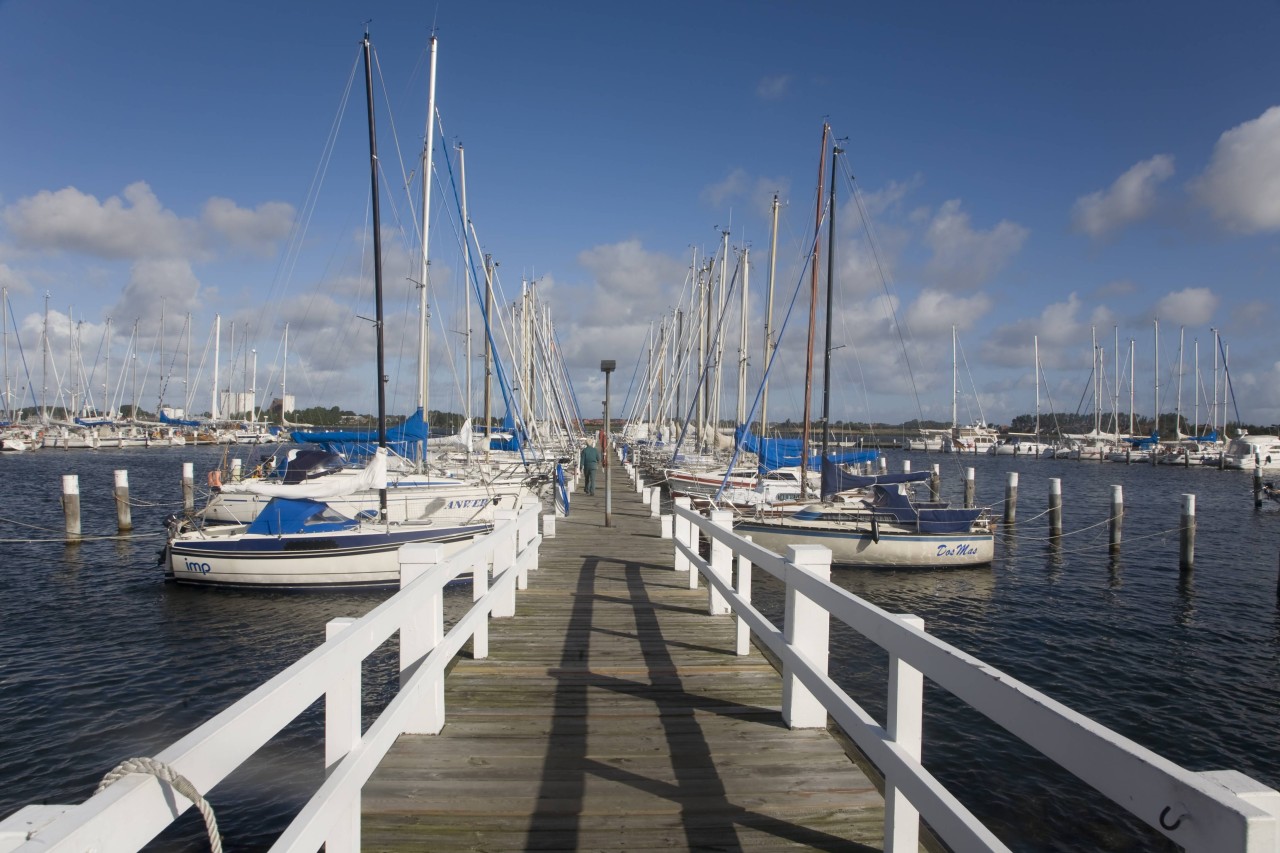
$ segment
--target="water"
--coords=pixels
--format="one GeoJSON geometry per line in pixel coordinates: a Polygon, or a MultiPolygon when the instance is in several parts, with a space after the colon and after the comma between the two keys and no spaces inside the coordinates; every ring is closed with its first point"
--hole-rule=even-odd
{"type": "MultiPolygon", "coordinates": [[[[1276,597],[1280,506],[1253,510],[1248,473],[1028,459],[906,454],[916,470],[941,462],[945,497],[960,501],[964,466],[976,468],[979,502],[1001,509],[1006,470],[1020,471],[1018,524],[1015,531],[1000,530],[996,564],[988,569],[932,572],[837,570],[833,577],[846,588],[893,612],[919,614],[930,632],[1191,770],[1233,768],[1280,787],[1280,732],[1273,719],[1280,700],[1280,619],[1276,597]],[[1184,579],[1178,571],[1178,526],[1182,493],[1197,494],[1196,570],[1184,579]],[[1061,549],[1050,548],[1044,511],[1050,477],[1062,478],[1065,535],[1061,549]],[[1117,559],[1108,555],[1106,522],[1113,482],[1125,486],[1124,548],[1117,559]]],[[[191,589],[164,583],[156,560],[163,517],[181,508],[181,462],[194,461],[198,490],[223,451],[215,447],[156,450],[39,453],[0,456],[0,799],[0,817],[30,802],[79,803],[89,796],[103,775],[124,758],[154,755],[322,642],[329,618],[363,615],[387,593],[285,593],[191,589]],[[112,471],[129,470],[135,534],[64,545],[59,476],[80,474],[84,533],[113,535],[112,471]]],[[[924,763],[1011,846],[1025,851],[1162,849],[1168,845],[1098,795],[927,683],[924,763]]],[[[318,784],[322,775],[322,716],[317,705],[210,795],[231,850],[265,849],[318,784]]],[[[878,649],[840,630],[833,632],[832,675],[882,720],[887,660],[878,649]]],[[[389,649],[365,667],[366,719],[395,690],[395,650],[389,649]]],[[[194,809],[152,846],[164,850],[207,849],[194,809]]],[[[469,605],[469,590],[460,590],[449,613],[469,605]]],[[[890,465],[898,471],[904,454],[892,454],[890,465]]]]}

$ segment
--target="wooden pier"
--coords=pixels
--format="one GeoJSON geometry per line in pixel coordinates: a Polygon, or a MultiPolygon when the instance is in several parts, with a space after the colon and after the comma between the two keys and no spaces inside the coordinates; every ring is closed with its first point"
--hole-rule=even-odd
{"type": "Polygon", "coordinates": [[[755,648],[749,656],[736,656],[734,619],[707,616],[707,589],[689,590],[687,575],[673,571],[672,541],[660,539],[659,526],[619,469],[614,471],[613,527],[604,527],[604,488],[593,497],[575,493],[570,517],[557,519],[556,538],[544,541],[538,569],[518,597],[516,617],[491,621],[488,658],[460,660],[446,681],[446,723],[440,735],[402,735],[363,790],[362,847],[369,850],[772,850],[777,849],[880,850],[884,835],[884,801],[876,787],[825,729],[789,730],[781,717],[782,683],[778,673],[755,648]]]}

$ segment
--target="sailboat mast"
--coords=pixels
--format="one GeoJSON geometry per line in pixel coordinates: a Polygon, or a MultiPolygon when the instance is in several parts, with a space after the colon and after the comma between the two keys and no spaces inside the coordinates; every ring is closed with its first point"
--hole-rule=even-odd
{"type": "Polygon", "coordinates": [[[831,356],[833,349],[832,344],[834,283],[836,191],[836,159],[844,150],[838,146],[833,146],[828,219],[828,253],[826,307],[824,347],[823,408],[822,414],[823,426],[820,458],[822,463],[826,461],[830,443],[831,356]]]}
{"type": "MultiPolygon", "coordinates": [[[[472,416],[473,409],[472,398],[472,334],[470,286],[471,271],[470,252],[470,223],[468,213],[465,162],[465,154],[463,146],[459,142],[457,146],[461,187],[461,212],[463,236],[464,290],[465,321],[464,330],[464,419],[472,416]]],[[[467,456],[470,457],[470,442],[468,442],[467,456]]]]}
{"type": "Polygon", "coordinates": [[[1182,435],[1181,428],[1182,421],[1181,406],[1183,363],[1183,354],[1185,334],[1185,326],[1180,326],[1180,335],[1178,353],[1178,376],[1176,390],[1175,417],[1175,440],[1181,440],[1182,435]]]}
{"type": "Polygon", "coordinates": [[[281,410],[280,415],[282,427],[286,424],[285,414],[288,407],[287,382],[288,333],[290,324],[286,323],[283,336],[283,355],[281,381],[281,410]]]}
{"type": "MultiPolygon", "coordinates": [[[[371,174],[372,223],[374,251],[375,319],[376,343],[378,445],[380,449],[386,449],[386,377],[384,359],[384,332],[379,203],[379,173],[376,140],[373,89],[370,55],[371,51],[369,36],[366,30],[363,40],[363,53],[367,100],[371,174]]],[[[387,492],[384,484],[379,490],[379,518],[384,522],[387,518],[387,492]]]]}
{"type": "Polygon", "coordinates": [[[742,270],[741,313],[739,357],[737,414],[735,428],[744,425],[746,419],[747,401],[748,332],[748,318],[749,312],[748,289],[749,248],[744,246],[741,255],[742,270]]]}
{"type": "Polygon", "coordinates": [[[807,475],[809,450],[811,439],[811,428],[810,417],[813,371],[813,352],[816,329],[816,313],[818,297],[818,273],[817,269],[820,248],[818,237],[821,221],[824,191],[825,167],[827,144],[831,126],[823,122],[815,216],[815,235],[810,264],[811,272],[810,305],[803,407],[801,454],[801,493],[802,499],[808,495],[807,475]]]}
{"type": "Polygon", "coordinates": [[[422,224],[419,286],[419,371],[418,406],[421,410],[425,425],[427,419],[429,352],[429,321],[427,291],[430,208],[430,185],[433,173],[433,152],[437,56],[437,39],[433,34],[429,41],[428,115],[422,156],[421,217],[422,224]]]}
{"type": "Polygon", "coordinates": [[[957,416],[958,394],[957,359],[957,345],[956,328],[954,323],[951,328],[952,336],[952,371],[951,420],[951,424],[953,437],[957,437],[957,416]]]}
{"type": "MultiPolygon", "coordinates": [[[[776,266],[777,234],[779,201],[775,192],[772,203],[772,215],[768,286],[764,332],[764,356],[762,370],[768,371],[772,354],[772,321],[774,289],[776,266]]],[[[760,434],[762,438],[766,435],[768,423],[767,417],[768,401],[768,378],[766,374],[762,391],[760,422],[760,434]]]]}
{"type": "Polygon", "coordinates": [[[1038,335],[1033,337],[1034,361],[1035,401],[1035,441],[1039,443],[1040,427],[1040,371],[1038,351],[1038,335]]]}
{"type": "Polygon", "coordinates": [[[0,329],[3,333],[4,361],[4,413],[7,420],[13,420],[12,414],[13,410],[10,383],[8,314],[8,294],[7,287],[0,289],[0,329]]]}
{"type": "MultiPolygon", "coordinates": [[[[492,347],[488,333],[484,339],[484,370],[483,413],[485,428],[485,455],[487,460],[490,454],[492,429],[492,410],[491,381],[493,365],[492,347]]],[[[487,253],[484,257],[486,287],[484,316],[487,329],[492,316],[493,304],[493,277],[494,267],[491,255],[487,253]]]]}

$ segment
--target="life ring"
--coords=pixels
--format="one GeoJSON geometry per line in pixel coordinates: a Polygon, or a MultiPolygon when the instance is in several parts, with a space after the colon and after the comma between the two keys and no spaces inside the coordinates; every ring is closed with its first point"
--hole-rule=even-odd
{"type": "Polygon", "coordinates": [[[219,469],[209,470],[207,477],[208,486],[213,490],[220,490],[222,485],[221,472],[219,469]]]}

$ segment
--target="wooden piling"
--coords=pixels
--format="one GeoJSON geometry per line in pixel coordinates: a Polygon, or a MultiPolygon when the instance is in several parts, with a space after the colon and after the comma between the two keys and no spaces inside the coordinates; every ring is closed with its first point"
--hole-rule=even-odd
{"type": "Polygon", "coordinates": [[[1018,472],[1008,472],[1008,476],[1005,493],[1004,522],[1007,526],[1015,523],[1018,486],[1018,472]]]}
{"type": "Polygon", "coordinates": [[[1111,553],[1119,553],[1122,536],[1123,502],[1123,491],[1121,485],[1111,485],[1110,537],[1109,549],[1111,553]]]}
{"type": "Polygon", "coordinates": [[[974,508],[976,501],[976,493],[975,470],[972,466],[965,469],[964,490],[964,508],[974,508]]]}
{"type": "Polygon", "coordinates": [[[127,532],[132,530],[131,511],[127,470],[114,470],[114,496],[117,514],[118,532],[127,532]]]}
{"type": "Polygon", "coordinates": [[[940,501],[940,492],[941,488],[940,477],[940,464],[933,464],[930,477],[930,488],[931,500],[935,502],[940,501]]]}
{"type": "Polygon", "coordinates": [[[1182,571],[1191,571],[1194,566],[1194,555],[1196,520],[1195,515],[1195,494],[1183,494],[1182,511],[1180,523],[1180,555],[1179,566],[1182,571]]]}
{"type": "Polygon", "coordinates": [[[184,507],[187,512],[192,512],[194,509],[194,466],[192,462],[184,462],[182,466],[182,488],[184,507]]]}
{"type": "Polygon", "coordinates": [[[1049,478],[1048,508],[1050,537],[1054,544],[1058,544],[1062,535],[1062,501],[1061,478],[1049,478]]]}
{"type": "Polygon", "coordinates": [[[81,522],[80,499],[78,475],[62,475],[62,501],[64,512],[66,537],[68,541],[78,541],[81,536],[81,522]]]}
{"type": "Polygon", "coordinates": [[[1262,496],[1263,488],[1262,470],[1260,466],[1256,465],[1253,474],[1253,499],[1255,508],[1261,508],[1263,504],[1262,496]]]}
{"type": "Polygon", "coordinates": [[[911,473],[911,459],[903,459],[902,471],[905,475],[911,473]]]}

